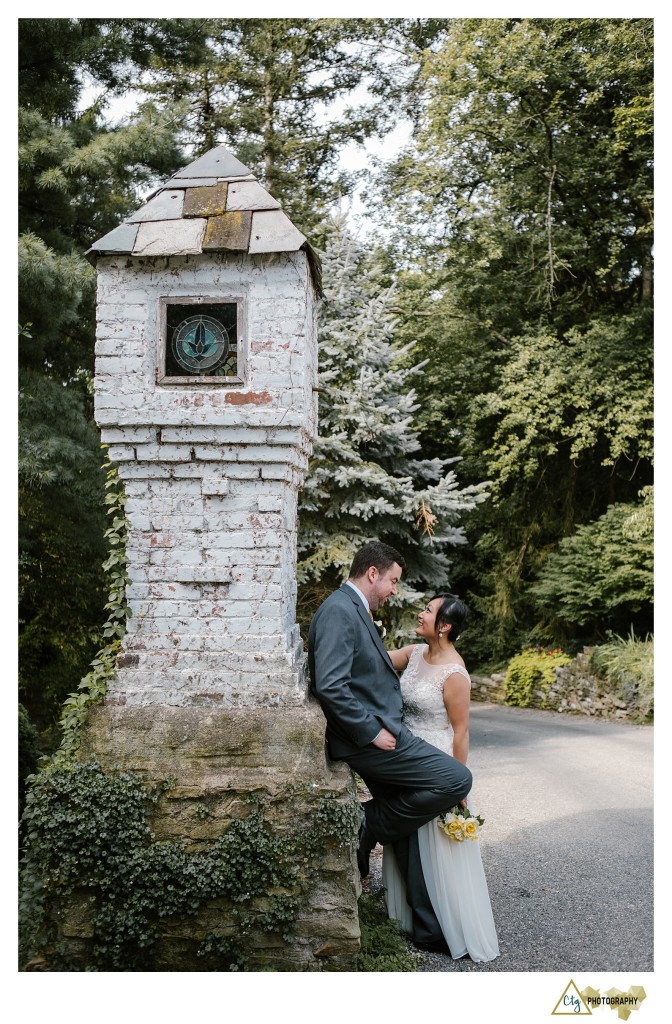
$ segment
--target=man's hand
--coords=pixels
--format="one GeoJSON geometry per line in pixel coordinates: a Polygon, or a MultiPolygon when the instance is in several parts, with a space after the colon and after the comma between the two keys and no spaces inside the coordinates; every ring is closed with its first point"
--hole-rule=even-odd
{"type": "Polygon", "coordinates": [[[387,730],[384,727],[371,742],[376,748],[383,750],[394,750],[396,747],[397,741],[395,736],[387,730]]]}

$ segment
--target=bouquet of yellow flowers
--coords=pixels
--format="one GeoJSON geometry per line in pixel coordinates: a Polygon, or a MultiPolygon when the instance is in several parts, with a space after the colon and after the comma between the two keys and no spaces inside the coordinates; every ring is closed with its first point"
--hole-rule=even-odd
{"type": "Polygon", "coordinates": [[[467,840],[478,840],[480,829],[485,823],[485,819],[479,815],[473,815],[469,808],[456,805],[448,811],[439,815],[437,820],[438,828],[444,832],[450,839],[460,842],[467,840]]]}

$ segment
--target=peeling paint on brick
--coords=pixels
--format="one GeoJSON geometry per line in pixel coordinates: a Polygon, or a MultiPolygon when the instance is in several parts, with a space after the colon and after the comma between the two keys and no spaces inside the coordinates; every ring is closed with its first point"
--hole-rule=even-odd
{"type": "Polygon", "coordinates": [[[266,390],[260,393],[248,392],[230,392],[225,395],[225,401],[231,405],[261,405],[270,403],[272,400],[271,396],[266,390]]]}

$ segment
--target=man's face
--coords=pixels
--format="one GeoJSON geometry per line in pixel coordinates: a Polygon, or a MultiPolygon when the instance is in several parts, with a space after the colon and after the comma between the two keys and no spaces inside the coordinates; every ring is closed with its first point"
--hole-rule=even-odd
{"type": "Polygon", "coordinates": [[[371,591],[368,599],[371,611],[377,611],[385,602],[389,597],[396,594],[398,584],[402,574],[402,568],[395,562],[383,575],[374,567],[368,571],[372,574],[371,581],[371,591]]]}

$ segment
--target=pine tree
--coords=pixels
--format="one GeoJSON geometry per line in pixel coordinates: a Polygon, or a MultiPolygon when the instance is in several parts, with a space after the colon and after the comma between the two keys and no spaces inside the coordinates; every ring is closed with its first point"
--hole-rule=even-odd
{"type": "Polygon", "coordinates": [[[384,285],[375,257],[358,242],[339,215],[329,225],[323,260],[325,297],[319,330],[319,433],[305,486],[300,496],[298,552],[299,618],[305,625],[321,600],[344,579],[355,551],[368,540],[377,539],[395,546],[408,562],[398,596],[385,610],[386,621],[402,634],[411,621],[410,611],[418,608],[431,592],[449,587],[450,549],[466,542],[460,517],[487,497],[484,484],[460,487],[452,465],[456,458],[422,459],[415,420],[418,404],[411,381],[422,373],[422,365],[408,365],[412,342],[400,347],[394,340],[395,317],[394,286],[384,285]]]}
{"type": "Polygon", "coordinates": [[[163,105],[167,115],[174,115],[178,105],[182,143],[193,146],[195,156],[222,142],[253,170],[273,196],[280,200],[293,222],[315,242],[328,210],[341,198],[351,194],[358,178],[338,165],[342,147],[388,131],[399,117],[405,72],[392,67],[392,55],[403,65],[409,62],[402,47],[420,48],[440,30],[430,24],[414,23],[405,40],[402,20],[321,18],[213,18],[194,21],[193,35],[200,38],[200,58],[186,65],[169,55],[156,59],[144,90],[163,105]],[[369,83],[372,93],[362,104],[355,101],[357,88],[369,83]]]}

